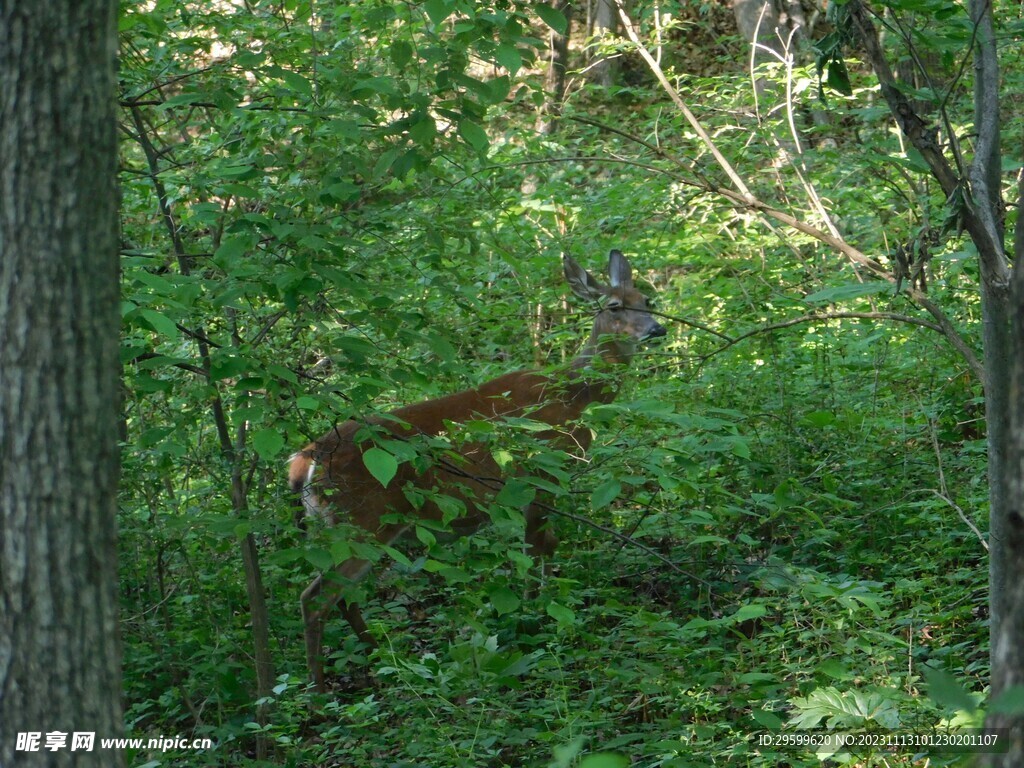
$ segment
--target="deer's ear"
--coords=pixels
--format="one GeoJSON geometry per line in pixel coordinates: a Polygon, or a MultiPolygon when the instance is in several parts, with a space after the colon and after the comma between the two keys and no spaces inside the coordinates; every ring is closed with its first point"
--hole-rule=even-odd
{"type": "Polygon", "coordinates": [[[609,275],[611,288],[633,288],[632,269],[628,260],[620,251],[613,249],[609,255],[609,275]]]}
{"type": "Polygon", "coordinates": [[[594,301],[606,295],[608,290],[606,286],[598,281],[583,268],[570,256],[566,254],[563,257],[563,267],[566,278],[573,292],[579,297],[585,300],[594,301]]]}

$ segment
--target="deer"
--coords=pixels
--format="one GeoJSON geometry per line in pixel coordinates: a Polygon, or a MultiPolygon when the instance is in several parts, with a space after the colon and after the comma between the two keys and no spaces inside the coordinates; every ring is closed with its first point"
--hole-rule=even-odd
{"type": "MultiPolygon", "coordinates": [[[[582,453],[590,447],[591,431],[576,422],[590,403],[610,403],[617,394],[619,378],[642,342],[666,335],[666,329],[653,317],[646,297],[634,286],[631,263],[618,249],[609,253],[607,285],[596,279],[567,254],[563,256],[563,273],[575,296],[597,305],[591,332],[580,352],[567,364],[553,370],[524,369],[508,373],[470,389],[401,407],[386,414],[341,423],[290,457],[289,485],[301,502],[300,513],[334,526],[344,519],[382,545],[390,545],[419,521],[442,522],[443,512],[425,495],[408,490],[439,491],[464,503],[465,513],[449,523],[455,536],[468,535],[490,520],[485,500],[494,496],[501,483],[502,471],[485,445],[469,443],[425,461],[402,461],[385,487],[361,459],[377,438],[405,440],[446,434],[451,423],[524,417],[552,426],[539,434],[539,438],[582,453]]],[[[321,653],[325,620],[337,605],[359,640],[372,649],[376,644],[355,601],[343,600],[347,587],[367,576],[373,563],[354,555],[316,577],[300,596],[306,657],[312,681],[319,692],[326,689],[321,653]]],[[[535,560],[547,561],[559,542],[548,523],[546,505],[534,502],[524,509],[526,551],[535,560]]]]}

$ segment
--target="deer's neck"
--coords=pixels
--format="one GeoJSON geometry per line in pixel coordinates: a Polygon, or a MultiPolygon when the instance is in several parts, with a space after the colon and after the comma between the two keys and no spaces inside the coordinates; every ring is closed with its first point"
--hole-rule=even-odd
{"type": "Polygon", "coordinates": [[[567,372],[568,392],[572,400],[579,402],[584,406],[591,402],[607,403],[613,401],[618,391],[619,380],[624,370],[629,364],[635,351],[635,345],[631,342],[606,338],[601,339],[593,332],[582,349],[570,364],[567,372]]]}
{"type": "Polygon", "coordinates": [[[636,350],[636,343],[631,340],[610,337],[606,334],[602,339],[594,329],[583,347],[571,364],[572,369],[585,369],[592,368],[613,369],[620,366],[624,367],[629,365],[636,350]]]}

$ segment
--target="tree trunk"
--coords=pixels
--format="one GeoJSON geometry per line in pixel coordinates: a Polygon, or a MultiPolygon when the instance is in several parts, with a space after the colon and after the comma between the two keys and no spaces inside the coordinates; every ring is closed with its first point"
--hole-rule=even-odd
{"type": "MultiPolygon", "coordinates": [[[[1021,512],[1024,507],[1024,270],[1016,269],[1013,274],[1009,312],[1012,320],[1012,365],[1010,369],[1010,442],[1007,466],[1008,488],[1007,514],[996,529],[990,530],[990,540],[998,534],[1003,542],[999,563],[992,562],[992,579],[1000,578],[1003,587],[998,592],[1003,598],[999,610],[998,635],[993,637],[991,700],[996,701],[1003,694],[1015,687],[1024,685],[1024,517],[1021,512]]],[[[990,765],[1011,766],[1024,764],[1024,717],[990,712],[987,724],[992,728],[1009,728],[1009,749],[1005,755],[993,755],[990,760],[990,765]]],[[[1024,216],[1018,216],[1015,230],[1014,249],[1016,254],[1024,253],[1024,216]]],[[[1024,184],[1018,183],[1018,211],[1024,209],[1024,184]]]]}
{"type": "MultiPolygon", "coordinates": [[[[753,47],[748,62],[754,66],[769,63],[781,66],[788,55],[794,65],[805,59],[807,54],[805,40],[808,33],[806,20],[799,0],[730,0],[739,35],[753,47]]],[[[773,82],[763,77],[754,77],[755,94],[760,102],[770,95],[771,103],[759,105],[759,111],[765,114],[785,101],[786,93],[779,77],[773,82]]],[[[828,117],[824,110],[814,106],[812,116],[816,125],[828,125],[828,117]]]]}
{"type": "MultiPolygon", "coordinates": [[[[797,55],[803,39],[805,21],[799,3],[782,0],[732,0],[732,9],[740,36],[752,47],[747,60],[750,67],[759,121],[764,119],[769,113],[786,103],[787,95],[783,76],[771,78],[755,75],[754,68],[766,64],[772,64],[781,69],[788,59],[792,65],[802,58],[797,55]]],[[[785,132],[776,136],[781,147],[791,155],[799,154],[796,138],[785,132]]],[[[819,108],[813,108],[811,112],[816,125],[828,125],[827,115],[819,108]]]]}
{"type": "Polygon", "coordinates": [[[107,0],[37,0],[0,3],[0,468],[0,766],[123,766],[122,753],[100,748],[100,740],[122,735],[120,652],[118,635],[115,513],[118,469],[118,263],[115,114],[116,4],[107,0]],[[91,748],[81,743],[81,734],[95,736],[91,748]],[[47,735],[62,747],[46,750],[47,735]]]}
{"type": "MultiPolygon", "coordinates": [[[[618,28],[618,12],[615,0],[595,0],[592,35],[596,39],[615,34],[618,28]]],[[[604,57],[595,61],[590,68],[591,78],[593,82],[606,87],[613,85],[615,81],[617,70],[617,60],[604,57]]]]}
{"type": "MultiPolygon", "coordinates": [[[[991,576],[1000,580],[1002,586],[997,590],[993,586],[992,603],[993,618],[998,614],[992,638],[992,667],[991,700],[995,701],[1012,688],[1024,685],[1024,518],[1020,512],[1024,498],[1024,270],[1014,270],[1010,313],[1012,317],[1013,337],[1010,395],[1010,456],[1006,464],[1008,502],[1005,506],[1010,511],[998,521],[993,513],[990,537],[992,551],[991,576]],[[997,534],[1000,541],[997,561],[997,534]]],[[[989,765],[1010,767],[1024,765],[1024,719],[1018,714],[1005,714],[989,711],[986,725],[991,728],[1009,729],[1009,748],[1005,754],[989,755],[989,765]]]]}
{"type": "MultiPolygon", "coordinates": [[[[785,35],[784,25],[780,25],[779,14],[772,0],[733,0],[732,7],[738,30],[742,38],[752,45],[761,45],[781,55],[782,50],[778,33],[785,35]]],[[[758,51],[755,55],[755,62],[775,60],[768,51],[758,51]]]]}
{"type": "MultiPolygon", "coordinates": [[[[983,316],[986,345],[999,330],[1005,334],[997,359],[989,360],[990,350],[986,346],[986,400],[990,469],[990,619],[991,665],[990,705],[986,726],[1008,730],[1008,751],[989,756],[991,765],[1008,767],[1024,765],[1024,720],[1019,709],[1003,714],[991,706],[1003,694],[1024,684],[1024,547],[1024,476],[1021,471],[1024,460],[1024,299],[1024,275],[1017,264],[1008,286],[998,283],[1001,314],[994,317],[990,305],[983,316]],[[1003,399],[999,402],[988,403],[990,386],[1003,399]]],[[[970,170],[973,207],[993,240],[1003,243],[1005,233],[1002,219],[999,84],[997,53],[991,6],[984,0],[970,0],[969,11],[976,26],[975,89],[976,156],[970,170]]],[[[990,256],[979,246],[982,263],[983,301],[995,291],[989,287],[990,256]]],[[[1024,245],[1024,224],[1018,219],[1015,246],[1024,245]]]]}
{"type": "MultiPolygon", "coordinates": [[[[269,614],[267,609],[257,546],[254,535],[248,531],[240,543],[247,593],[249,600],[254,649],[254,660],[257,683],[257,700],[261,702],[271,697],[274,678],[273,664],[270,652],[269,614]]],[[[236,513],[242,514],[248,511],[244,489],[239,472],[237,483],[234,477],[232,483],[232,498],[236,513]]],[[[268,757],[270,746],[265,733],[258,733],[255,741],[257,758],[262,760],[268,757]]],[[[269,716],[267,704],[259,702],[256,707],[256,720],[259,725],[266,726],[269,716]]]]}
{"type": "Polygon", "coordinates": [[[573,6],[571,0],[557,0],[555,7],[566,18],[566,29],[564,34],[560,34],[552,28],[549,33],[548,66],[545,78],[545,97],[536,125],[537,132],[544,135],[552,135],[556,131],[565,95],[566,72],[568,68],[569,44],[572,26],[573,6]]]}

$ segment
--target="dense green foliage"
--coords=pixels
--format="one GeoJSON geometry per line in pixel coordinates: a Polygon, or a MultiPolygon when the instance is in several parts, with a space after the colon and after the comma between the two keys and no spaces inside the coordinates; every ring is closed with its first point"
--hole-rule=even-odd
{"type": "MultiPolygon", "coordinates": [[[[976,724],[987,674],[986,551],[963,517],[985,530],[987,487],[980,386],[967,366],[910,298],[807,235],[781,229],[699,187],[721,172],[626,45],[622,86],[602,90],[575,76],[558,134],[534,134],[548,27],[565,24],[555,11],[529,3],[430,0],[422,5],[157,1],[125,4],[122,15],[124,426],[121,555],[127,717],[131,734],[210,736],[212,752],[133,755],[134,765],[254,766],[254,735],[261,731],[273,747],[267,765],[431,766],[817,764],[814,753],[759,748],[755,734],[783,727],[926,730],[950,719],[976,724]],[[558,365],[576,353],[591,311],[568,296],[559,268],[563,250],[597,274],[611,247],[627,252],[671,333],[636,360],[616,402],[587,412],[596,437],[587,463],[532,441],[528,423],[478,435],[519,463],[560,509],[637,539],[642,550],[569,516],[555,520],[562,540],[553,575],[526,599],[522,588],[536,577],[521,550],[521,518],[511,509],[496,509],[497,524],[454,543],[430,545],[431,532],[382,557],[400,562],[382,573],[364,611],[382,646],[368,657],[341,619],[327,623],[333,692],[321,697],[307,689],[298,595],[310,579],[352,551],[344,530],[297,530],[284,470],[288,454],[342,419],[455,391],[517,367],[558,365]],[[238,541],[251,534],[259,545],[277,684],[259,723],[249,610],[238,541]]],[[[974,256],[913,153],[906,153],[863,68],[826,50],[833,87],[821,102],[813,54],[792,74],[793,116],[807,144],[798,164],[780,161],[779,144],[790,144],[786,105],[754,103],[741,40],[725,36],[688,60],[723,11],[677,8],[661,27],[663,65],[732,164],[761,198],[820,228],[826,208],[848,242],[887,265],[899,247],[927,255],[927,292],[977,350],[980,321],[974,256]]],[[[960,66],[972,32],[961,9],[941,3],[943,14],[919,35],[946,74],[955,132],[970,133],[969,68],[960,66]]],[[[931,2],[892,9],[903,21],[931,17],[931,2]]],[[[1021,100],[1020,72],[1007,72],[1008,104],[1021,100]]]]}

